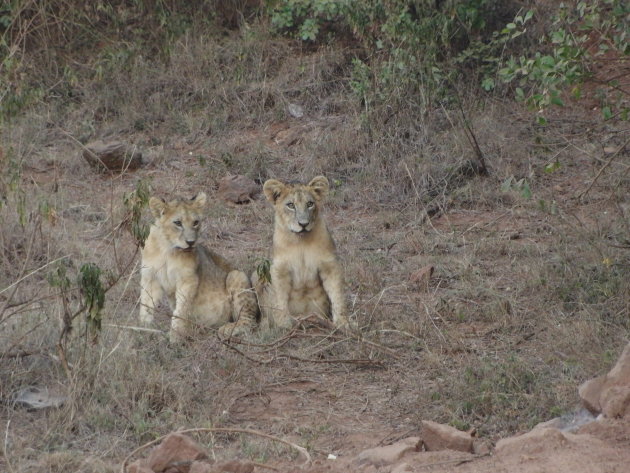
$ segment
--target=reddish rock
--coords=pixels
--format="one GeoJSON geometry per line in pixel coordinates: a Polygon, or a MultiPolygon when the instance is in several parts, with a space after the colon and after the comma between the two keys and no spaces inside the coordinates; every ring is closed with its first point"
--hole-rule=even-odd
{"type": "Polygon", "coordinates": [[[573,450],[578,451],[589,451],[589,449],[606,448],[604,443],[600,440],[590,435],[565,433],[553,428],[539,428],[522,435],[499,440],[496,445],[495,450],[495,454],[500,458],[524,455],[530,455],[535,456],[545,452],[556,451],[556,452],[573,450]]]}
{"type": "Polygon", "coordinates": [[[106,142],[98,140],[86,145],[81,156],[93,167],[101,171],[108,170],[113,171],[134,170],[142,166],[143,162],[142,157],[142,153],[134,147],[130,147],[119,141],[114,141],[106,142]]]}
{"type": "Polygon", "coordinates": [[[371,449],[365,450],[358,455],[356,461],[360,464],[370,464],[376,467],[390,465],[398,461],[407,453],[420,451],[422,442],[420,438],[416,437],[409,437],[393,444],[381,447],[376,447],[371,449]]]}
{"type": "MultiPolygon", "coordinates": [[[[162,441],[160,445],[152,450],[147,460],[148,466],[156,473],[161,473],[174,463],[179,462],[191,462],[208,458],[206,452],[193,440],[179,433],[171,433],[162,441]]],[[[189,471],[190,464],[187,469],[185,464],[179,469],[185,473],[189,471]]]]}
{"type": "Polygon", "coordinates": [[[246,203],[254,199],[260,188],[254,181],[242,175],[233,175],[222,178],[219,182],[218,196],[227,201],[239,204],[242,203],[246,203]]]}
{"type": "Polygon", "coordinates": [[[630,414],[630,343],[625,347],[616,364],[607,375],[598,377],[588,381],[582,384],[579,389],[579,395],[584,406],[589,410],[595,414],[602,413],[607,417],[611,418],[616,417],[624,417],[630,414]]]}
{"type": "Polygon", "coordinates": [[[434,271],[434,267],[430,265],[419,269],[413,272],[410,276],[410,281],[416,284],[419,288],[423,290],[427,290],[431,278],[434,271]]]}
{"type": "Polygon", "coordinates": [[[454,450],[468,453],[473,452],[473,437],[468,433],[460,431],[450,426],[424,420],[422,423],[422,437],[426,451],[450,450],[454,450]]]}
{"type": "Polygon", "coordinates": [[[600,413],[601,411],[600,399],[601,391],[606,381],[606,376],[603,375],[584,382],[578,389],[578,393],[584,407],[594,414],[600,413]]]}
{"type": "Polygon", "coordinates": [[[213,472],[230,473],[252,473],[255,467],[253,463],[249,462],[244,462],[233,460],[228,462],[218,463],[213,466],[213,472]]]}
{"type": "Polygon", "coordinates": [[[143,460],[137,460],[127,466],[126,471],[128,473],[155,473],[148,465],[146,460],[142,459],[143,460]]]}
{"type": "Polygon", "coordinates": [[[206,462],[202,462],[196,461],[191,464],[190,468],[189,473],[214,473],[215,471],[212,465],[206,462]]]}
{"type": "Polygon", "coordinates": [[[555,428],[539,428],[522,435],[502,439],[497,442],[495,449],[496,455],[529,454],[537,454],[550,447],[555,448],[565,447],[568,443],[567,436],[555,428]]]}
{"type": "Polygon", "coordinates": [[[610,418],[622,418],[630,414],[630,385],[625,386],[611,386],[603,390],[600,399],[604,416],[610,418]]]}

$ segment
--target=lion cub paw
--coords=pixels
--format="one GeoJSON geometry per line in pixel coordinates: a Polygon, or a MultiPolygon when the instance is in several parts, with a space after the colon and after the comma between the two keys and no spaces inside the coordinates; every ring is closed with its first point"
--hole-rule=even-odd
{"type": "Polygon", "coordinates": [[[358,325],[355,320],[351,320],[345,317],[339,317],[334,323],[336,328],[341,331],[345,333],[358,331],[358,325]]]}
{"type": "Polygon", "coordinates": [[[237,321],[232,323],[228,323],[222,326],[218,330],[218,334],[220,338],[224,339],[228,339],[232,337],[238,337],[246,334],[250,332],[250,328],[243,324],[239,324],[237,321]]]}

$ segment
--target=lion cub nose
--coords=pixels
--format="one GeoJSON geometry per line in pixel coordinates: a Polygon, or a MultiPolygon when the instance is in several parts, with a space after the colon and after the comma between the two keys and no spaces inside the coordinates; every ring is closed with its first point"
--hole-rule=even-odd
{"type": "Polygon", "coordinates": [[[195,240],[186,240],[186,242],[188,246],[189,247],[193,247],[194,243],[195,245],[195,240]]]}

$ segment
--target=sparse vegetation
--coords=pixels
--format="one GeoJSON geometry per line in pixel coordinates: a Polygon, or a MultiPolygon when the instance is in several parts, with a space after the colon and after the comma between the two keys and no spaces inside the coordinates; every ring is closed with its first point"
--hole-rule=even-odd
{"type": "MultiPolygon", "coordinates": [[[[351,431],[372,432],[378,442],[396,430],[413,432],[423,418],[448,423],[493,440],[576,408],[576,385],[608,369],[630,336],[630,194],[628,126],[629,90],[628,6],[620,0],[552,2],[475,0],[417,1],[282,0],[271,2],[155,1],[116,0],[91,2],[14,0],[0,6],[0,421],[0,470],[13,473],[36,471],[114,471],[132,449],[182,427],[251,427],[307,446],[313,457],[329,451],[352,452],[351,431]],[[201,335],[182,348],[167,345],[167,310],[157,315],[158,332],[138,326],[138,251],[147,235],[147,201],[152,192],[164,196],[203,190],[213,197],[217,180],[227,174],[244,174],[260,183],[270,177],[291,180],[326,174],[332,185],[326,217],[344,262],[350,310],[361,332],[349,338],[317,327],[256,335],[242,343],[222,343],[212,334],[201,335]],[[105,136],[130,142],[142,150],[149,164],[134,172],[96,174],[81,158],[82,145],[105,136]],[[24,386],[42,386],[60,391],[69,399],[61,408],[30,412],[12,401],[24,386]],[[409,274],[430,263],[436,270],[427,288],[410,281],[409,274]]],[[[263,201],[233,207],[211,198],[205,240],[243,268],[268,276],[273,213],[263,201]]],[[[199,433],[199,439],[218,457],[241,457],[281,464],[288,451],[247,437],[199,433]]]]}

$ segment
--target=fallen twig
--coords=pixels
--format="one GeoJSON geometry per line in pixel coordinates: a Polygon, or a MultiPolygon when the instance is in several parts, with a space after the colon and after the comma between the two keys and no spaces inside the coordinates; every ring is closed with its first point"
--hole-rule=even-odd
{"type": "Polygon", "coordinates": [[[612,162],[621,151],[625,149],[625,148],[630,142],[629,138],[626,142],[617,149],[608,160],[600,169],[596,175],[593,180],[586,189],[577,196],[581,198],[589,192],[595,183],[599,178],[603,172],[612,162]]]}
{"type": "MultiPolygon", "coordinates": [[[[232,428],[192,428],[176,431],[176,433],[182,434],[199,432],[228,433],[241,433],[258,436],[264,438],[287,445],[295,449],[305,457],[305,461],[301,466],[302,469],[311,463],[311,457],[307,450],[307,449],[292,442],[261,432],[250,429],[232,428]]],[[[134,456],[141,451],[160,442],[169,435],[167,434],[151,441],[137,448],[128,455],[124,460],[121,466],[121,473],[126,473],[126,468],[129,461],[134,456]]],[[[259,464],[256,466],[264,466],[259,464]]]]}

